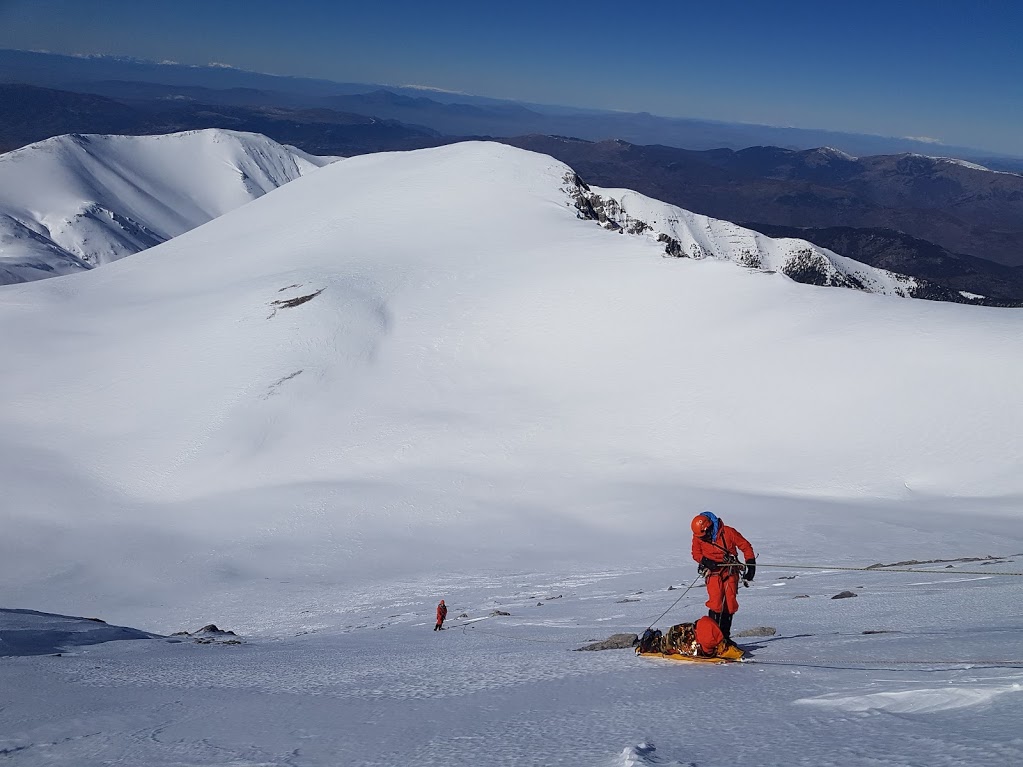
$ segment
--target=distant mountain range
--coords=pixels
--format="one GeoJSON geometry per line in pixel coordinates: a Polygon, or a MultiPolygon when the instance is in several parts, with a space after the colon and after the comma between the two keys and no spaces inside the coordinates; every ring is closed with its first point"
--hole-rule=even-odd
{"type": "Polygon", "coordinates": [[[215,105],[184,99],[120,102],[103,96],[70,92],[19,84],[0,85],[0,151],[7,151],[54,136],[78,133],[149,135],[213,128],[221,128],[259,133],[318,155],[348,155],[399,148],[417,148],[438,137],[439,133],[426,128],[404,125],[395,121],[325,109],[303,109],[268,106],[215,105]]]}
{"type": "Polygon", "coordinates": [[[104,95],[120,100],[185,99],[224,106],[267,106],[297,108],[330,108],[423,126],[446,135],[508,137],[533,133],[574,136],[590,140],[618,138],[637,144],[660,144],[691,149],[742,148],[764,144],[797,149],[833,146],[855,155],[887,154],[908,152],[949,154],[1007,170],[1023,170],[1023,158],[997,157],[993,153],[965,147],[941,146],[905,138],[683,118],[519,102],[409,87],[351,83],[249,72],[225,66],[188,66],[105,56],[83,57],[0,49],[0,82],[33,84],[53,88],[104,95]]]}
{"type": "Polygon", "coordinates": [[[0,156],[0,284],[17,283],[84,271],[139,252],[182,234],[330,162],[332,158],[314,157],[261,136],[220,130],[209,130],[171,135],[143,137],[79,135],[57,137],[0,156]]]}

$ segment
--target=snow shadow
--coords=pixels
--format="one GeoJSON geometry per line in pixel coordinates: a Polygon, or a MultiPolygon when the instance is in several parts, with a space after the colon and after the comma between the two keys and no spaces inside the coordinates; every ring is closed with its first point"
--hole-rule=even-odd
{"type": "Polygon", "coordinates": [[[66,616],[21,609],[0,609],[0,657],[56,654],[71,648],[121,640],[156,639],[164,637],[131,628],[110,625],[99,619],[66,616]]]}

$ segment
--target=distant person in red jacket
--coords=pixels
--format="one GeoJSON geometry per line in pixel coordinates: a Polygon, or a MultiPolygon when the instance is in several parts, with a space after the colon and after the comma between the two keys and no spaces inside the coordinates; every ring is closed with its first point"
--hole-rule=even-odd
{"type": "Polygon", "coordinates": [[[740,579],[747,582],[753,581],[756,569],[755,553],[749,542],[735,529],[726,525],[712,513],[708,511],[696,516],[690,524],[693,532],[692,557],[699,565],[699,572],[704,575],[709,597],[705,605],[709,608],[709,617],[717,623],[726,641],[731,643],[730,632],[733,614],[738,610],[737,593],[740,579]],[[743,553],[745,564],[739,562],[737,550],[743,553]]]}
{"type": "Polygon", "coordinates": [[[436,610],[436,624],[434,630],[443,630],[443,623],[446,618],[447,612],[447,608],[443,599],[439,603],[436,610]]]}

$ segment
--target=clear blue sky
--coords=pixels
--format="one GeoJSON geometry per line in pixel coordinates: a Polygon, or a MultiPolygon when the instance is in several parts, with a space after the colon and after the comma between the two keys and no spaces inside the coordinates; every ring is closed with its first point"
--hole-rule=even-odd
{"type": "Polygon", "coordinates": [[[1023,4],[1006,0],[899,0],[741,2],[737,0],[522,2],[293,0],[289,2],[161,0],[0,0],[0,47],[71,53],[104,53],[196,64],[218,61],[251,70],[359,82],[426,85],[501,98],[692,117],[938,139],[943,142],[1023,155],[1023,4]]]}

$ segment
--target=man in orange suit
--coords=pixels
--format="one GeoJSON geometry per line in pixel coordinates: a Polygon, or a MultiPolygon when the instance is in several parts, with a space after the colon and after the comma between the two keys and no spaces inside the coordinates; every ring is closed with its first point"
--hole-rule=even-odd
{"type": "Polygon", "coordinates": [[[704,575],[709,597],[705,605],[709,608],[709,617],[717,623],[726,641],[731,643],[730,632],[733,614],[738,610],[737,593],[740,579],[746,582],[753,581],[756,569],[755,553],[749,542],[735,529],[726,525],[711,512],[707,511],[696,516],[690,524],[693,532],[692,557],[699,565],[699,572],[704,575]],[[738,551],[742,552],[745,564],[739,562],[738,551]]]}

